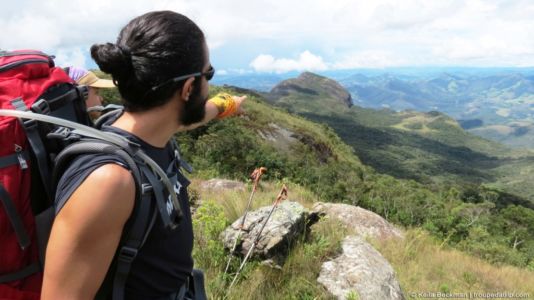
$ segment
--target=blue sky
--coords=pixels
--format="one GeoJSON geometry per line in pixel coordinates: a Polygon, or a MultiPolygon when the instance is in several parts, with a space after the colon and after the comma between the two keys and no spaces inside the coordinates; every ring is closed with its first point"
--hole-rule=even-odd
{"type": "Polygon", "coordinates": [[[170,9],[185,14],[198,24],[206,34],[211,53],[211,61],[221,74],[258,72],[263,73],[281,73],[289,71],[317,71],[364,68],[447,66],[492,67],[534,67],[534,1],[526,0],[471,0],[465,1],[449,0],[377,0],[373,1],[351,0],[309,0],[305,1],[281,0],[227,0],[223,1],[193,0],[155,0],[151,1],[131,0],[94,0],[90,1],[72,0],[20,0],[4,3],[0,12],[0,49],[36,48],[55,54],[59,65],[79,65],[91,68],[95,66],[88,55],[88,49],[94,43],[113,42],[120,30],[131,18],[152,10],[170,9]]]}

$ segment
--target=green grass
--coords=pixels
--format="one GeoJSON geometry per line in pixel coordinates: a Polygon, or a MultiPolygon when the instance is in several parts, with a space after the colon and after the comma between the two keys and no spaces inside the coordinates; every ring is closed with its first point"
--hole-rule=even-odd
{"type": "Polygon", "coordinates": [[[414,229],[407,231],[404,241],[385,240],[372,242],[375,246],[394,267],[401,285],[408,299],[419,299],[412,293],[435,292],[459,293],[480,292],[499,292],[512,291],[520,293],[529,293],[530,297],[534,297],[534,271],[507,266],[494,266],[482,260],[442,245],[423,230],[414,229]]]}

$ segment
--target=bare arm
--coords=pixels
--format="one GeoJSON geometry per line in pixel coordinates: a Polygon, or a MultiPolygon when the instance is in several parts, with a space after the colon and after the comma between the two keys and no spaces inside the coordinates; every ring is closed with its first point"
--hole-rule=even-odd
{"type": "Polygon", "coordinates": [[[124,225],[132,212],[135,200],[135,186],[133,178],[129,171],[115,164],[107,164],[93,171],[72,195],[55,219],[47,248],[43,287],[41,299],[93,299],[101,284],[106,274],[118,245],[124,225]]]}

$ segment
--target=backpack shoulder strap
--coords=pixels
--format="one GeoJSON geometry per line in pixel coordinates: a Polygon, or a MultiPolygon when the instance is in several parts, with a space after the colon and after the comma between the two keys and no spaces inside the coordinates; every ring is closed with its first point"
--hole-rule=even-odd
{"type": "Polygon", "coordinates": [[[182,159],[179,151],[179,147],[177,141],[176,143],[176,139],[172,139],[171,143],[174,154],[174,159],[178,165],[178,168],[182,168],[186,170],[188,173],[192,173],[193,169],[191,165],[186,161],[182,159]]]}
{"type": "MultiPolygon", "coordinates": [[[[48,203],[52,203],[53,200],[50,188],[50,169],[49,167],[46,149],[38,130],[37,123],[33,120],[26,120],[20,119],[20,122],[23,127],[25,131],[30,145],[38,166],[38,170],[42,181],[48,203]]],[[[12,105],[19,111],[29,111],[21,97],[12,101],[12,105]]]]}
{"type": "Polygon", "coordinates": [[[116,259],[117,259],[113,280],[112,295],[112,299],[117,300],[123,300],[125,297],[125,286],[132,264],[140,249],[144,244],[149,234],[152,229],[156,219],[157,213],[157,209],[151,209],[152,192],[154,189],[150,184],[144,183],[141,187],[141,198],[137,206],[137,211],[134,215],[131,225],[125,238],[117,253],[116,259]]]}

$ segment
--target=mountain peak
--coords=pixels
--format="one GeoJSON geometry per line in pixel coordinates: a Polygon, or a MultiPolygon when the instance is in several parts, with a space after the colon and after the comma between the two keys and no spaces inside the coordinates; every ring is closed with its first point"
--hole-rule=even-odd
{"type": "Polygon", "coordinates": [[[305,71],[299,75],[297,79],[304,80],[322,80],[327,79],[329,78],[307,71],[305,71]]]}
{"type": "Polygon", "coordinates": [[[334,100],[338,103],[348,107],[352,107],[352,99],[350,93],[336,81],[326,77],[307,71],[302,73],[296,78],[289,79],[281,82],[272,89],[270,93],[272,98],[279,99],[287,96],[297,94],[325,98],[330,98],[334,100]]]}

